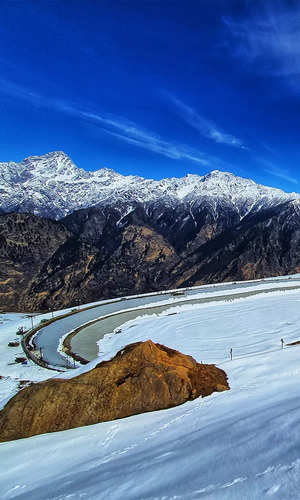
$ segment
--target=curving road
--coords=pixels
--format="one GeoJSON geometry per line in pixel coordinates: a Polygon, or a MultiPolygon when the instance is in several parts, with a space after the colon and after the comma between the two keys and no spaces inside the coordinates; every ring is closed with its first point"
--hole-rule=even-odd
{"type": "Polygon", "coordinates": [[[104,315],[110,314],[122,310],[137,307],[170,299],[172,296],[171,294],[152,296],[124,299],[109,303],[105,303],[90,309],[79,311],[78,313],[56,321],[49,325],[41,329],[35,337],[35,343],[38,349],[42,349],[42,356],[44,360],[52,366],[63,367],[68,367],[65,356],[63,356],[57,351],[61,337],[62,337],[69,332],[88,322],[92,321],[104,315]]]}
{"type": "MultiPolygon", "coordinates": [[[[270,283],[274,284],[274,288],[268,290],[274,291],[279,289],[278,284],[284,289],[284,284],[287,283],[291,284],[291,278],[296,287],[298,282],[300,287],[300,277],[286,277],[275,279],[268,279],[252,282],[248,282],[212,285],[208,285],[186,289],[185,291],[186,301],[182,297],[175,297],[170,293],[163,292],[162,295],[154,295],[140,296],[132,298],[129,297],[112,302],[103,301],[104,303],[91,309],[83,310],[74,315],[58,320],[51,324],[41,329],[35,337],[35,342],[38,348],[42,350],[43,359],[51,365],[60,368],[68,368],[69,364],[64,356],[57,351],[61,337],[84,324],[113,313],[146,305],[155,304],[172,298],[172,303],[167,305],[156,308],[148,308],[143,310],[143,314],[148,312],[152,314],[168,308],[179,302],[184,303],[187,301],[194,303],[204,302],[214,300],[222,300],[231,298],[230,293],[226,293],[220,297],[201,298],[201,294],[209,292],[229,292],[234,290],[248,288],[238,296],[244,296],[255,293],[263,293],[258,290],[254,289],[263,283],[270,283]],[[198,299],[193,299],[193,295],[200,295],[198,299]],[[249,289],[253,289],[253,293],[249,289]]],[[[127,321],[141,314],[140,309],[139,311],[125,312],[117,316],[113,316],[102,321],[97,323],[98,327],[97,331],[91,327],[82,330],[80,336],[76,335],[72,340],[72,349],[77,352],[87,359],[93,359],[97,354],[95,342],[102,338],[104,334],[111,332],[117,327],[127,321]]],[[[236,293],[232,298],[237,297],[236,293]]]]}

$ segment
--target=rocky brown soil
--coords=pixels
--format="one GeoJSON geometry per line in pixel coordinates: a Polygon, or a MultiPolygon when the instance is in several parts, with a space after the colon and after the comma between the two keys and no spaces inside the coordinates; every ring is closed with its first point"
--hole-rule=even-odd
{"type": "Polygon", "coordinates": [[[198,364],[192,357],[148,340],[128,345],[116,354],[113,359],[99,363],[94,369],[69,380],[53,379],[26,387],[10,400],[0,413],[0,441],[7,441],[49,432],[53,432],[125,417],[141,413],[172,407],[201,396],[207,396],[216,391],[229,390],[226,373],[213,365],[198,364]]]}

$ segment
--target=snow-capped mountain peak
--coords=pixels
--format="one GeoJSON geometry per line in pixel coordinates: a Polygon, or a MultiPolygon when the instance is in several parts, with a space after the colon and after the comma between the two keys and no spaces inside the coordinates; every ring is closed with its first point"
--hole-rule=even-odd
{"type": "Polygon", "coordinates": [[[89,207],[98,204],[118,205],[138,202],[142,203],[162,201],[166,204],[175,206],[180,203],[191,204],[200,204],[203,200],[214,205],[218,203],[232,206],[242,217],[254,206],[269,206],[294,199],[299,199],[300,195],[294,193],[288,194],[278,189],[270,188],[257,184],[252,180],[238,177],[231,173],[215,170],[203,176],[191,174],[181,178],[171,178],[159,180],[145,179],[134,175],[124,176],[106,167],[93,171],[87,171],[77,167],[64,151],[56,151],[40,156],[31,156],[18,163],[14,162],[0,163],[1,208],[6,211],[28,211],[36,214],[58,218],[62,217],[77,209],[89,207]]]}

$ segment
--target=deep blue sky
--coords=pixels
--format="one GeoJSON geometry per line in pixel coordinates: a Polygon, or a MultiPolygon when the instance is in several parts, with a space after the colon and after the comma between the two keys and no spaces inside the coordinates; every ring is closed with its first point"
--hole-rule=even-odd
{"type": "Polygon", "coordinates": [[[93,170],[106,166],[125,174],[136,174],[154,178],[181,176],[189,173],[203,174],[214,169],[225,170],[288,191],[300,191],[299,159],[300,83],[300,3],[296,1],[223,0],[140,0],[136,1],[102,0],[1,0],[0,5],[0,109],[1,125],[0,129],[1,161],[19,161],[26,157],[62,149],[82,168],[93,170]]]}

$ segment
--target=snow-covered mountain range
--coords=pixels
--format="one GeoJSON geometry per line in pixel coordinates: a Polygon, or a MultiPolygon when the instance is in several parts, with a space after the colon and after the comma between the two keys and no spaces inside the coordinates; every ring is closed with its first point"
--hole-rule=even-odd
{"type": "Polygon", "coordinates": [[[165,206],[174,206],[181,204],[192,207],[205,203],[212,211],[223,205],[236,212],[242,218],[251,211],[274,206],[286,201],[300,198],[300,194],[292,193],[288,194],[279,189],[270,188],[260,185],[249,179],[245,179],[226,172],[215,170],[204,176],[189,174],[185,177],[156,180],[146,179],[136,176],[124,176],[112,170],[105,168],[91,172],[78,168],[64,152],[59,151],[40,156],[32,156],[19,163],[13,162],[0,163],[0,183],[1,203],[0,208],[7,212],[15,211],[20,212],[28,212],[57,219],[61,218],[79,209],[99,205],[104,206],[128,205],[128,203],[150,203],[162,201],[165,206]]]}
{"type": "Polygon", "coordinates": [[[193,175],[156,181],[133,176],[123,176],[106,168],[91,173],[77,168],[66,154],[58,152],[39,157],[31,157],[20,163],[2,163],[0,171],[1,210],[10,213],[0,214],[0,307],[4,310],[41,310],[71,306],[83,300],[87,302],[124,295],[224,281],[244,280],[300,272],[300,196],[260,185],[226,172],[214,171],[204,176],[193,175]]]}

